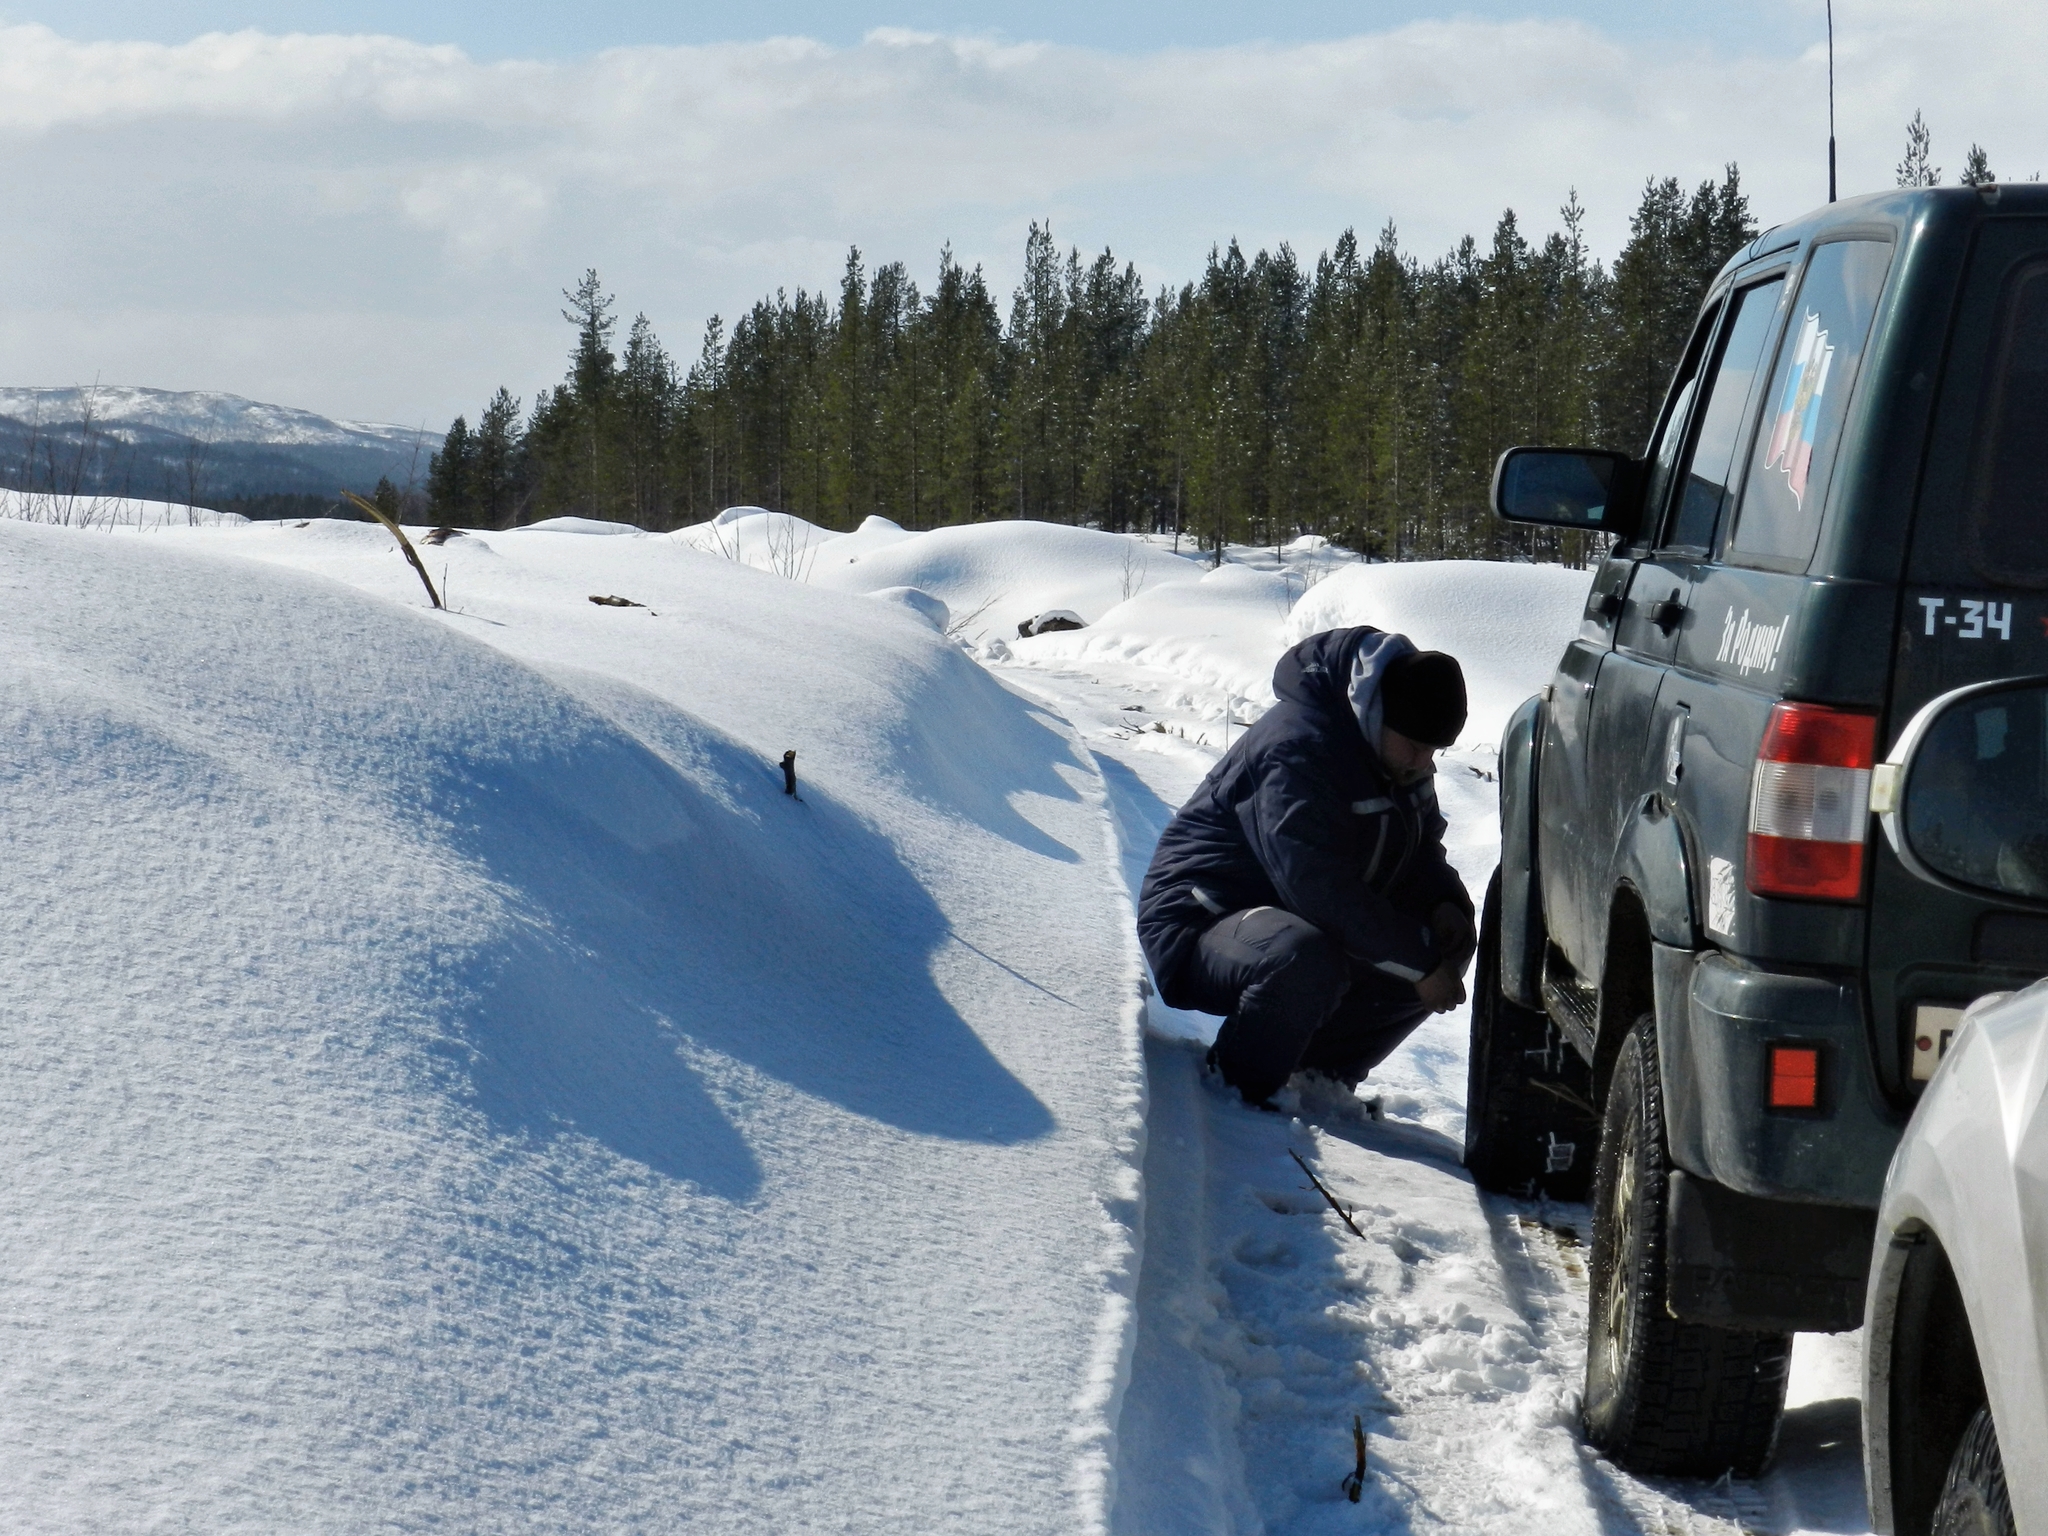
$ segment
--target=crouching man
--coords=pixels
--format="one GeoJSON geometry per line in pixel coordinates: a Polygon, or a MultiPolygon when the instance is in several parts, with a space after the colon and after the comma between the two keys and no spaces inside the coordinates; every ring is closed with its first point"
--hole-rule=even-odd
{"type": "Polygon", "coordinates": [[[1169,1005],[1225,1016],[1209,1062],[1249,1103],[1262,1103],[1298,1070],[1315,1070],[1352,1088],[1428,1015],[1464,1002],[1462,975],[1474,947],[1471,900],[1445,856],[1433,783],[1435,752],[1455,742],[1467,716],[1464,678],[1456,659],[1370,627],[1314,635],[1285,654],[1275,670],[1276,705],[1225,754],[1163,833],[1141,891],[1138,932],[1162,997],[1169,1005]]]}

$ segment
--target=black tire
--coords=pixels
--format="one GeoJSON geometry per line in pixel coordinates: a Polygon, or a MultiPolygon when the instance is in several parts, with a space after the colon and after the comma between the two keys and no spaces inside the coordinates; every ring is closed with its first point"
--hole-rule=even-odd
{"type": "Polygon", "coordinates": [[[1997,1436],[1988,1406],[1979,1409],[1969,1423],[1947,1471],[1931,1526],[1932,1536],[2017,1536],[1997,1436]]]}
{"type": "Polygon", "coordinates": [[[1558,1200],[1583,1201],[1591,1187],[1599,1124],[1591,1104],[1591,1070],[1544,1013],[1518,1005],[1503,994],[1500,980],[1501,876],[1496,869],[1484,901],[1474,965],[1464,1162],[1481,1189],[1525,1197],[1541,1194],[1558,1200]]]}
{"type": "Polygon", "coordinates": [[[1623,1042],[1609,1084],[1595,1181],[1584,1422],[1587,1439],[1618,1464],[1641,1474],[1752,1477],[1763,1468],[1774,1447],[1784,1401],[1791,1335],[1730,1330],[1678,1321],[1668,1311],[1665,1255],[1668,1164],[1652,1014],[1644,1014],[1623,1042]]]}

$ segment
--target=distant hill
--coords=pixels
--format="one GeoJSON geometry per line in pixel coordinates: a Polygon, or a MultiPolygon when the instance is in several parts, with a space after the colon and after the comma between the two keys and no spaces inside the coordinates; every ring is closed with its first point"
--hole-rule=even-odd
{"type": "Polygon", "coordinates": [[[0,388],[0,488],[73,494],[130,496],[210,506],[286,498],[333,497],[342,487],[366,493],[384,476],[400,487],[424,482],[429,457],[440,448],[440,434],[392,424],[333,420],[315,413],[212,391],[166,391],[133,386],[100,386],[89,388],[0,388]]]}

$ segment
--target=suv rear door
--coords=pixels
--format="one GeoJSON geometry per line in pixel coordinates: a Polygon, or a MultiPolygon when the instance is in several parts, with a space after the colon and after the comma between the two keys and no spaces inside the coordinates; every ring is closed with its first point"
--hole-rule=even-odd
{"type": "MultiPolygon", "coordinates": [[[[2048,218],[1991,216],[1979,228],[1951,337],[1916,512],[1898,625],[1886,740],[1896,736],[1920,705],[1952,688],[1995,677],[2048,674],[2048,218]]],[[[1925,1036],[1931,1048],[1917,1053],[1920,1077],[1929,1074],[1939,1044],[1940,1014],[1921,1013],[2048,975],[2048,919],[1919,882],[1882,846],[1875,861],[1869,949],[1870,986],[1881,1057],[1895,1089],[1914,1079],[1916,1042],[1925,1036]]]]}
{"type": "Polygon", "coordinates": [[[1852,903],[1773,900],[1766,912],[1747,867],[1752,775],[1772,706],[1785,695],[1781,667],[1792,648],[1792,628],[1809,615],[1808,576],[1845,422],[1893,250],[1888,240],[1854,238],[1820,242],[1810,249],[1793,285],[1781,271],[1775,280],[1783,315],[1773,349],[1765,352],[1739,438],[1727,463],[1718,559],[1693,564],[1688,613],[1676,651],[1676,666],[1655,720],[1667,790],[1678,803],[1695,861],[1694,909],[1707,941],[1757,960],[1849,967],[1863,948],[1852,903]]]}

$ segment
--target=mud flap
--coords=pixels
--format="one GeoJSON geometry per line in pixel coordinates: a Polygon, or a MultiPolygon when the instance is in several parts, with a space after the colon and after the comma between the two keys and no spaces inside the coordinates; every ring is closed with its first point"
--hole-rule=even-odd
{"type": "Polygon", "coordinates": [[[1860,1327],[1876,1220],[1875,1211],[1756,1198],[1676,1169],[1670,1174],[1667,1213],[1668,1309],[1679,1320],[1724,1328],[1764,1332],[1841,1332],[1860,1327]]]}

